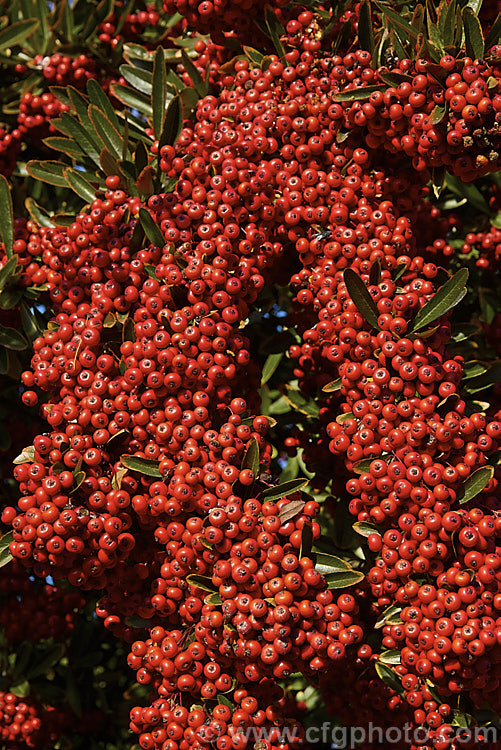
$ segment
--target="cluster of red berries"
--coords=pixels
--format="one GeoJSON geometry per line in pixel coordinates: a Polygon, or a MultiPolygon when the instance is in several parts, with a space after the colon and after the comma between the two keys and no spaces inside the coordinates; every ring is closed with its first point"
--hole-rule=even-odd
{"type": "Polygon", "coordinates": [[[34,748],[39,746],[44,740],[46,734],[45,715],[50,713],[50,709],[45,710],[36,705],[30,698],[19,698],[12,693],[0,692],[0,736],[3,746],[9,749],[23,747],[34,748]]]}
{"type": "Polygon", "coordinates": [[[85,601],[80,593],[75,591],[66,591],[55,586],[44,583],[37,579],[32,580],[26,576],[26,571],[18,561],[13,561],[4,571],[0,580],[0,594],[2,605],[0,612],[0,624],[9,643],[16,643],[27,639],[34,641],[50,638],[63,638],[74,630],[76,614],[85,605],[85,601]]]}
{"type": "MultiPolygon", "coordinates": [[[[19,222],[14,247],[22,266],[22,284],[46,284],[53,314],[47,330],[33,342],[32,368],[22,374],[24,404],[35,407],[39,391],[48,395],[40,410],[48,428],[33,440],[33,453],[13,470],[21,492],[17,507],[4,508],[1,521],[13,528],[12,554],[37,574],[103,593],[96,612],[110,631],[132,644],[127,663],[150,690],[150,706],[131,711],[131,726],[144,750],[246,749],[245,729],[269,729],[263,749],[296,747],[302,736],[283,739],[280,730],[296,713],[278,683],[298,670],[324,687],[344,678],[368,694],[362,720],[369,722],[375,709],[399,721],[410,715],[436,734],[436,749],[451,747],[447,734],[453,698],[464,695],[474,707],[501,708],[497,694],[501,672],[501,563],[497,459],[501,426],[498,415],[469,410],[461,391],[464,360],[448,354],[451,320],[446,314],[419,336],[412,325],[448,276],[438,265],[453,255],[443,230],[456,224],[427,205],[429,169],[443,166],[466,181],[497,168],[501,101],[497,64],[445,56],[438,67],[404,60],[390,72],[402,82],[354,103],[336,94],[381,83],[387,70],[371,68],[371,56],[362,49],[343,56],[322,52],[316,17],[304,10],[286,25],[291,48],[282,60],[272,54],[263,70],[240,58],[220,77],[221,91],[202,99],[174,145],[152,145],[162,172],[177,180],[174,191],[142,200],[125,194],[118,175],[106,178],[106,190],[68,227],[41,228],[19,222]],[[318,488],[346,483],[351,512],[360,522],[375,524],[367,540],[372,562],[365,588],[335,596],[307,550],[320,537],[319,503],[299,495],[272,498],[270,420],[259,415],[260,371],[243,328],[266,283],[292,284],[299,343],[289,350],[300,389],[308,398],[337,378],[337,391],[320,402],[318,436],[297,431],[285,447],[301,446],[318,488]],[[384,625],[382,647],[401,652],[393,677],[402,683],[402,697],[374,677],[379,655],[363,642],[364,632],[390,605],[402,622],[384,625]],[[467,481],[491,465],[490,478],[481,486],[483,509],[459,505],[467,481]],[[372,302],[359,310],[344,271],[349,268],[372,302]],[[142,228],[154,222],[163,240],[143,243],[142,228]]],[[[176,3],[166,9],[183,13],[190,25],[239,29],[252,5],[176,3]]],[[[209,61],[220,49],[198,45],[197,51],[209,61]]],[[[333,698],[331,710],[348,721],[346,710],[333,698]]]]}
{"type": "MultiPolygon", "coordinates": [[[[266,5],[265,0],[200,0],[164,0],[163,7],[167,14],[179,13],[186,19],[188,26],[203,34],[210,33],[216,43],[224,43],[225,31],[230,30],[248,41],[252,36],[257,36],[258,29],[249,28],[252,24],[252,18],[262,14],[266,5]]],[[[279,11],[287,5],[286,0],[273,0],[272,9],[279,11]]]]}

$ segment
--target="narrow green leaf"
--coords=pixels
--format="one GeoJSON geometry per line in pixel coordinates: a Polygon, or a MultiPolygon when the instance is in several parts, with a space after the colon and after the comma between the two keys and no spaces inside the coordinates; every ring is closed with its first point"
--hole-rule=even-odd
{"type": "Polygon", "coordinates": [[[301,538],[299,555],[299,559],[305,557],[309,557],[311,553],[313,541],[313,533],[311,523],[305,523],[301,530],[301,538]]]}
{"type": "Polygon", "coordinates": [[[95,138],[92,132],[92,126],[89,120],[89,126],[84,126],[68,113],[64,112],[60,117],[52,122],[53,126],[63,133],[69,136],[90,158],[99,167],[99,154],[101,146],[100,140],[95,138]]]}
{"type": "Polygon", "coordinates": [[[151,96],[152,88],[152,73],[149,71],[129,65],[121,65],[119,70],[124,79],[137,91],[149,97],[151,96]]]}
{"type": "Polygon", "coordinates": [[[274,11],[270,6],[266,6],[265,11],[265,24],[276,51],[279,57],[282,58],[285,56],[285,49],[281,41],[281,37],[285,34],[285,30],[279,21],[274,11]]]}
{"type": "Polygon", "coordinates": [[[19,259],[17,254],[13,254],[9,259],[0,269],[0,293],[4,289],[9,281],[16,275],[18,266],[19,259]]]}
{"type": "Polygon", "coordinates": [[[431,324],[437,319],[445,314],[462,300],[466,293],[466,284],[468,277],[468,269],[464,268],[459,271],[444,284],[437,291],[430,301],[425,304],[417,314],[411,323],[408,330],[413,332],[421,329],[431,324]]]}
{"type": "Polygon", "coordinates": [[[269,487],[262,491],[260,496],[262,500],[273,501],[290,495],[306,487],[309,481],[307,478],[301,478],[297,479],[293,479],[272,487],[269,487]]]}
{"type": "Polygon", "coordinates": [[[498,14],[485,40],[485,49],[488,50],[494,45],[499,43],[499,39],[501,38],[501,13],[498,14]]]}
{"type": "Polygon", "coordinates": [[[379,259],[375,259],[377,260],[372,263],[370,270],[369,277],[369,285],[371,286],[380,284],[381,278],[381,264],[379,259]]]}
{"type": "Polygon", "coordinates": [[[300,391],[289,386],[286,386],[286,391],[283,395],[284,400],[291,405],[294,409],[310,418],[318,418],[319,412],[320,411],[319,407],[314,400],[305,397],[300,391]]]}
{"type": "Polygon", "coordinates": [[[263,53],[262,53],[255,49],[249,46],[243,45],[242,48],[248,60],[253,63],[254,66],[260,67],[264,57],[263,53]]]}
{"type": "Polygon", "coordinates": [[[476,14],[468,5],[463,11],[462,17],[465,35],[466,54],[474,59],[483,58],[484,54],[484,41],[482,29],[480,22],[476,14]]]}
{"type": "Polygon", "coordinates": [[[444,47],[454,44],[457,6],[456,0],[451,0],[451,2],[444,4],[442,11],[439,18],[439,24],[441,28],[444,47]]]}
{"type": "Polygon", "coordinates": [[[262,372],[261,385],[263,385],[268,382],[274,373],[277,369],[284,355],[284,352],[278,352],[280,353],[271,354],[268,356],[263,366],[262,372]]]}
{"type": "Polygon", "coordinates": [[[396,672],[391,667],[384,663],[378,660],[375,664],[375,669],[381,680],[398,694],[403,695],[404,693],[400,679],[396,672]]]}
{"type": "Polygon", "coordinates": [[[26,303],[22,299],[20,307],[20,316],[23,329],[28,339],[32,341],[41,335],[43,332],[39,325],[38,321],[33,312],[26,303]]]}
{"type": "Polygon", "coordinates": [[[182,109],[180,97],[176,95],[170,101],[167,108],[162,132],[159,141],[159,151],[162,146],[167,145],[174,146],[181,131],[182,127],[182,109]]]}
{"type": "Polygon", "coordinates": [[[159,462],[155,460],[145,458],[138,456],[122,455],[120,458],[121,463],[130,470],[153,477],[162,477],[159,468],[159,462]]]}
{"type": "Polygon", "coordinates": [[[222,605],[223,601],[219,593],[215,592],[214,592],[207,595],[204,600],[205,603],[214,606],[218,606],[222,605]]]}
{"type": "Polygon", "coordinates": [[[466,380],[477,377],[485,373],[489,370],[489,366],[483,362],[476,360],[465,361],[463,368],[463,375],[462,380],[466,380]]]}
{"type": "Polygon", "coordinates": [[[370,0],[362,0],[359,7],[358,28],[358,38],[360,49],[370,52],[371,56],[373,55],[375,46],[372,21],[370,0]]]}
{"type": "Polygon", "coordinates": [[[87,91],[90,103],[95,105],[108,119],[116,130],[120,132],[122,128],[122,125],[117,115],[109,98],[99,83],[94,79],[89,79],[87,82],[87,91]]]}
{"type": "Polygon", "coordinates": [[[325,576],[328,589],[332,590],[349,587],[361,582],[365,577],[365,573],[350,568],[349,570],[332,573],[325,576]]]}
{"type": "Polygon", "coordinates": [[[391,22],[391,26],[395,27],[404,32],[406,37],[412,40],[417,40],[418,35],[418,31],[400,15],[389,6],[379,0],[375,0],[376,5],[385,15],[391,22]]]}
{"type": "Polygon", "coordinates": [[[378,320],[379,314],[375,302],[362,279],[353,269],[349,268],[344,271],[343,277],[349,294],[356,306],[358,310],[368,323],[374,328],[379,329],[378,320]]]}
{"type": "Polygon", "coordinates": [[[338,92],[331,97],[334,102],[347,102],[368,99],[373,92],[384,92],[387,88],[382,85],[369,85],[371,86],[359,87],[338,92]]]}
{"type": "Polygon", "coordinates": [[[149,98],[140,92],[120,84],[112,84],[110,88],[111,91],[116,98],[126,106],[137,110],[147,117],[152,117],[153,112],[149,98]]]}
{"type": "Polygon", "coordinates": [[[26,680],[22,680],[22,681],[10,686],[9,691],[16,696],[20,698],[24,698],[29,695],[30,689],[30,683],[26,680]]]}
{"type": "Polygon", "coordinates": [[[96,197],[96,191],[88,181],[76,170],[72,168],[66,168],[64,171],[64,176],[69,187],[81,198],[88,203],[92,203],[96,197]]]}
{"type": "Polygon", "coordinates": [[[66,167],[65,163],[54,161],[31,161],[27,163],[26,169],[29,175],[35,179],[60,187],[67,188],[67,183],[64,175],[64,171],[66,167]]]}
{"type": "Polygon", "coordinates": [[[11,259],[13,253],[14,231],[14,220],[12,198],[8,181],[4,175],[0,175],[0,214],[1,218],[0,225],[0,236],[4,245],[6,256],[11,259]]]}
{"type": "Polygon", "coordinates": [[[195,574],[191,574],[186,577],[187,583],[191,586],[210,592],[214,593],[218,593],[218,588],[212,581],[211,577],[195,574]]]}
{"type": "Polygon", "coordinates": [[[444,119],[446,112],[446,107],[437,104],[430,113],[429,117],[429,121],[432,126],[438,125],[444,119]]]}
{"type": "Polygon", "coordinates": [[[322,387],[322,391],[328,393],[336,392],[340,390],[342,387],[341,378],[339,378],[335,380],[328,383],[324,386],[322,387]]]}
{"type": "Polygon", "coordinates": [[[315,569],[320,573],[325,576],[333,573],[344,572],[351,570],[351,566],[346,561],[339,557],[324,553],[316,552],[315,555],[315,569]]]}
{"type": "Polygon", "coordinates": [[[160,229],[153,219],[148,210],[143,207],[139,209],[139,220],[143,228],[146,235],[152,244],[159,248],[163,248],[165,244],[165,239],[160,229]]]}
{"type": "Polygon", "coordinates": [[[8,25],[0,31],[0,50],[2,51],[8,49],[13,46],[20,43],[29,37],[39,26],[39,22],[37,19],[31,18],[30,19],[22,20],[8,25]]]}
{"type": "Polygon", "coordinates": [[[13,531],[9,531],[9,532],[2,534],[1,538],[0,539],[0,552],[2,552],[9,547],[10,544],[13,540],[13,531]]]}
{"type": "Polygon", "coordinates": [[[391,605],[385,609],[377,621],[375,625],[374,624],[375,629],[381,629],[384,625],[389,624],[397,624],[401,622],[400,614],[402,610],[402,607],[397,605],[391,605]]]}
{"type": "Polygon", "coordinates": [[[367,538],[371,534],[375,533],[379,533],[377,526],[371,523],[367,522],[360,521],[353,524],[353,528],[356,532],[358,534],[362,536],[367,538]]]}
{"type": "MultiPolygon", "coordinates": [[[[27,447],[22,450],[20,454],[16,457],[12,463],[16,464],[28,464],[32,463],[35,459],[35,449],[32,445],[28,445],[27,447]]],[[[2,543],[0,539],[0,548],[1,550],[2,543]]]]}
{"type": "Polygon", "coordinates": [[[182,57],[185,68],[193,84],[193,86],[201,98],[206,96],[208,92],[208,80],[204,81],[200,73],[190,58],[185,50],[182,50],[182,57]]]}
{"type": "Polygon", "coordinates": [[[390,665],[396,665],[401,663],[401,651],[397,649],[391,649],[393,650],[388,650],[381,653],[379,657],[379,662],[383,664],[390,665]]]}
{"type": "Polygon", "coordinates": [[[0,346],[3,346],[10,350],[21,351],[27,349],[28,343],[24,336],[14,328],[6,327],[0,327],[0,346]]]}
{"type": "Polygon", "coordinates": [[[255,437],[250,439],[242,460],[241,469],[250,469],[254,474],[257,477],[259,473],[259,446],[255,437]]]}
{"type": "Polygon", "coordinates": [[[478,494],[482,492],[489,483],[493,476],[495,471],[494,466],[484,466],[473,472],[463,484],[459,496],[459,504],[462,505],[475,498],[478,494]]]}
{"type": "Polygon", "coordinates": [[[107,117],[96,106],[91,104],[88,111],[92,123],[97,134],[104,146],[112,154],[121,160],[123,149],[123,138],[115,128],[107,117]]]}
{"type": "Polygon", "coordinates": [[[162,47],[158,47],[155,54],[154,59],[151,94],[151,103],[153,115],[153,127],[155,138],[159,140],[162,133],[166,111],[166,70],[164,54],[162,47]]]}
{"type": "Polygon", "coordinates": [[[69,138],[63,138],[55,136],[57,137],[49,137],[43,140],[44,145],[56,151],[62,152],[72,158],[78,158],[85,157],[87,154],[75,141],[69,138]]]}

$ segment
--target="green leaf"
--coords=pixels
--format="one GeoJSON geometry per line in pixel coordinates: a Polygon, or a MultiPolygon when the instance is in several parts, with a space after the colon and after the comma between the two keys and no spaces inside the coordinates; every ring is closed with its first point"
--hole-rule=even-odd
{"type": "Polygon", "coordinates": [[[111,84],[110,89],[114,96],[123,104],[127,107],[137,110],[147,117],[152,117],[153,112],[149,98],[144,94],[121,84],[111,84]]]}
{"type": "Polygon", "coordinates": [[[445,314],[462,300],[466,293],[466,283],[469,275],[468,269],[464,268],[459,271],[437,290],[432,299],[423,306],[410,324],[408,331],[417,331],[429,325],[445,314]]]}
{"type": "Polygon", "coordinates": [[[26,680],[22,680],[24,681],[19,682],[14,685],[10,686],[9,691],[16,696],[20,698],[24,698],[29,695],[30,689],[30,683],[26,680]]]}
{"type": "Polygon", "coordinates": [[[375,533],[379,533],[378,527],[370,522],[357,521],[353,524],[353,528],[357,534],[367,538],[371,534],[375,533]]]}
{"type": "Polygon", "coordinates": [[[117,115],[109,98],[99,83],[94,79],[89,79],[87,82],[87,91],[90,103],[96,106],[108,119],[117,131],[121,131],[122,127],[123,127],[117,115]]]}
{"type": "Polygon", "coordinates": [[[92,186],[77,170],[68,167],[64,171],[64,176],[69,187],[81,198],[88,203],[92,203],[96,197],[96,191],[92,186]]]}
{"type": "Polygon", "coordinates": [[[16,275],[19,259],[17,254],[13,254],[9,259],[0,269],[0,292],[4,289],[9,281],[16,275]]]}
{"type": "Polygon", "coordinates": [[[34,462],[35,458],[34,457],[34,453],[35,451],[34,446],[30,446],[23,448],[22,452],[13,460],[13,463],[17,465],[17,464],[28,463],[34,462]]]}
{"type": "Polygon", "coordinates": [[[471,360],[465,362],[463,366],[463,375],[462,380],[466,380],[477,377],[485,373],[489,370],[489,365],[477,360],[471,360]]]}
{"type": "Polygon", "coordinates": [[[99,167],[99,153],[101,146],[100,142],[96,146],[96,141],[89,131],[91,127],[90,124],[88,128],[64,111],[60,118],[52,121],[54,127],[71,138],[73,144],[61,143],[64,139],[58,139],[54,138],[46,139],[51,147],[60,149],[65,153],[70,153],[78,148],[85,154],[99,167]],[[61,149],[61,145],[64,145],[64,149],[61,149]]]}
{"type": "Polygon", "coordinates": [[[268,382],[278,367],[283,357],[284,352],[278,352],[280,353],[271,354],[268,356],[263,366],[262,372],[261,385],[263,385],[268,382]]]}
{"type": "Polygon", "coordinates": [[[259,473],[259,446],[255,437],[252,437],[249,441],[242,460],[241,470],[250,469],[254,474],[257,477],[259,473]]]}
{"type": "Polygon", "coordinates": [[[20,316],[23,329],[29,340],[32,341],[38,337],[43,333],[39,325],[36,317],[34,313],[26,303],[22,299],[20,307],[20,316]]]}
{"type": "Polygon", "coordinates": [[[215,592],[207,595],[204,600],[205,603],[211,605],[216,606],[220,606],[223,602],[223,601],[219,593],[215,592]]]}
{"type": "Polygon", "coordinates": [[[1,217],[0,226],[0,236],[3,242],[7,257],[11,258],[13,254],[14,230],[14,220],[12,198],[8,182],[4,175],[0,175],[0,213],[1,217]]]}
{"type": "Polygon", "coordinates": [[[390,665],[397,665],[401,663],[401,651],[397,649],[393,649],[386,651],[382,652],[379,657],[379,663],[390,665]]]}
{"type": "Polygon", "coordinates": [[[484,466],[474,471],[463,484],[460,492],[458,495],[459,504],[462,505],[472,500],[485,489],[494,475],[495,469],[493,466],[484,466]]]}
{"type": "Polygon", "coordinates": [[[416,41],[418,36],[418,32],[412,25],[405,21],[403,17],[396,12],[389,6],[378,0],[374,0],[376,5],[385,15],[391,22],[390,27],[394,27],[399,29],[404,32],[404,36],[412,40],[416,41]]]}
{"type": "Polygon", "coordinates": [[[193,84],[193,87],[201,98],[206,96],[208,92],[208,80],[204,81],[200,73],[190,58],[185,50],[182,50],[182,57],[184,66],[193,84]]]}
{"type": "Polygon", "coordinates": [[[88,111],[90,119],[98,136],[105,147],[108,151],[119,159],[123,157],[123,138],[110,121],[96,106],[91,104],[88,111]]]}
{"type": "Polygon", "coordinates": [[[139,220],[147,237],[154,246],[162,249],[166,243],[161,230],[155,222],[148,210],[144,208],[139,208],[139,220]]]}
{"type": "Polygon", "coordinates": [[[246,57],[257,67],[261,67],[261,64],[264,57],[263,53],[262,53],[250,46],[243,45],[242,48],[244,52],[246,57]]]}
{"type": "Polygon", "coordinates": [[[311,399],[306,398],[300,391],[287,385],[286,388],[286,392],[283,396],[286,402],[290,404],[294,409],[307,416],[314,419],[318,418],[319,412],[319,406],[311,399]]]}
{"type": "Polygon", "coordinates": [[[218,589],[210,577],[200,575],[196,574],[189,574],[186,578],[187,583],[191,586],[193,586],[206,591],[214,593],[218,593],[218,589]]]}
{"type": "Polygon", "coordinates": [[[28,38],[39,26],[39,20],[32,18],[24,20],[22,20],[8,25],[0,31],[0,51],[6,50],[28,38]]]}
{"type": "Polygon", "coordinates": [[[27,163],[26,168],[29,175],[35,179],[60,187],[67,188],[67,183],[63,173],[66,166],[64,163],[55,161],[38,161],[34,160],[27,163]]]}
{"type": "Polygon", "coordinates": [[[379,314],[375,302],[361,278],[353,269],[349,268],[344,271],[343,277],[349,294],[356,306],[358,310],[368,323],[374,328],[379,329],[378,320],[379,314]]]}
{"type": "Polygon", "coordinates": [[[350,568],[349,570],[332,573],[325,576],[328,589],[332,590],[349,587],[361,582],[365,577],[364,573],[350,568]]]}
{"type": "Polygon", "coordinates": [[[313,533],[312,528],[310,523],[305,523],[301,530],[301,538],[299,555],[299,559],[305,557],[309,557],[311,553],[313,541],[313,533]]]}
{"type": "Polygon", "coordinates": [[[464,183],[460,178],[447,174],[446,177],[446,186],[455,194],[462,198],[466,197],[469,204],[478,211],[490,215],[490,210],[488,205],[480,190],[472,183],[464,183]]]}
{"type": "Polygon", "coordinates": [[[446,107],[437,104],[430,113],[429,117],[429,121],[432,126],[438,125],[444,119],[446,112],[446,107]]]}
{"type": "Polygon", "coordinates": [[[465,37],[466,54],[474,59],[483,58],[484,54],[484,41],[482,29],[480,22],[476,14],[471,7],[467,6],[463,11],[462,15],[465,37]]]}
{"type": "Polygon", "coordinates": [[[153,114],[152,119],[155,138],[159,140],[162,133],[166,111],[166,97],[167,93],[166,72],[165,60],[163,48],[159,46],[156,51],[154,59],[151,94],[151,105],[153,114]]]}
{"type": "Polygon", "coordinates": [[[141,68],[128,65],[121,65],[119,70],[123,77],[134,89],[149,97],[151,96],[152,88],[152,74],[149,70],[145,70],[141,68]]]}
{"type": "Polygon", "coordinates": [[[168,105],[165,115],[165,119],[163,129],[159,141],[159,152],[162,146],[167,145],[174,146],[178,138],[182,128],[182,112],[181,99],[179,95],[175,95],[171,100],[168,105]]]}
{"type": "Polygon", "coordinates": [[[444,47],[454,44],[457,7],[456,0],[452,0],[448,4],[444,4],[439,19],[439,25],[441,29],[443,43],[444,47]]]}
{"type": "Polygon", "coordinates": [[[307,478],[301,478],[297,479],[293,479],[272,487],[269,487],[262,491],[260,496],[262,501],[266,500],[269,501],[273,501],[290,495],[306,487],[309,481],[307,478]]]}
{"type": "Polygon", "coordinates": [[[351,566],[343,559],[326,553],[316,552],[315,555],[315,569],[324,576],[334,573],[345,572],[351,570],[351,566]]]}
{"type": "Polygon", "coordinates": [[[158,467],[160,462],[152,459],[149,459],[138,456],[122,455],[120,458],[121,463],[127,468],[131,470],[148,476],[160,478],[162,475],[158,467]]]}
{"type": "Polygon", "coordinates": [[[30,216],[39,226],[44,227],[54,227],[55,225],[50,216],[46,211],[33,200],[33,198],[28,197],[25,201],[25,206],[30,216]]]}
{"type": "Polygon", "coordinates": [[[356,461],[353,465],[352,469],[355,473],[360,475],[366,473],[370,471],[370,466],[375,459],[376,458],[370,457],[372,458],[367,458],[356,461]]]}
{"type": "Polygon", "coordinates": [[[286,55],[285,49],[281,41],[280,37],[285,34],[285,30],[279,21],[272,7],[266,6],[265,11],[265,24],[276,51],[279,57],[282,58],[286,55]]]}
{"type": "Polygon", "coordinates": [[[322,391],[328,393],[335,392],[339,391],[342,387],[341,378],[339,378],[335,380],[328,383],[324,386],[322,387],[322,391]]]}
{"type": "Polygon", "coordinates": [[[375,669],[381,680],[398,694],[401,695],[404,693],[400,679],[396,672],[388,665],[379,661],[375,661],[375,669]]]}
{"type": "Polygon", "coordinates": [[[498,14],[485,40],[485,49],[488,50],[494,45],[498,43],[501,36],[501,13],[498,14]]]}
{"type": "Polygon", "coordinates": [[[385,609],[374,626],[375,629],[379,629],[388,624],[398,624],[401,622],[400,613],[402,611],[402,607],[397,605],[391,605],[385,609]]]}
{"type": "Polygon", "coordinates": [[[19,351],[26,350],[28,343],[24,336],[15,329],[8,327],[0,327],[0,345],[12,350],[19,351]]]}
{"type": "Polygon", "coordinates": [[[359,87],[338,92],[332,96],[332,101],[337,102],[346,102],[362,100],[369,98],[372,93],[377,92],[384,92],[387,87],[380,85],[369,85],[371,86],[359,87]]]}
{"type": "Polygon", "coordinates": [[[2,535],[0,539],[0,567],[7,565],[13,558],[9,550],[9,546],[13,539],[13,531],[10,531],[2,535]]]}
{"type": "Polygon", "coordinates": [[[375,46],[372,21],[370,0],[362,0],[359,7],[358,28],[358,41],[361,49],[370,52],[371,56],[373,55],[375,46]]]}

